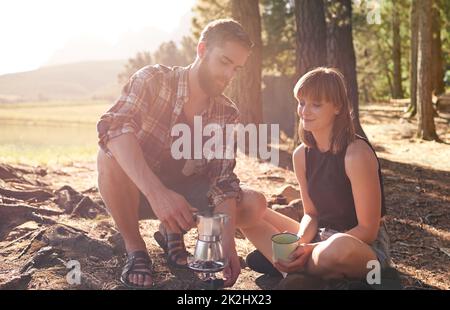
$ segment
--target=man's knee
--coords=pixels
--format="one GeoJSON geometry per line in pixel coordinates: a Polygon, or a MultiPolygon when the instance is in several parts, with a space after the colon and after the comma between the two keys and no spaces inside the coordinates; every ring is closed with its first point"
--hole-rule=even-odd
{"type": "Polygon", "coordinates": [[[134,184],[128,176],[123,170],[114,158],[108,157],[103,150],[100,150],[98,154],[97,161],[98,179],[98,183],[99,189],[101,193],[107,191],[116,191],[120,192],[124,191],[129,192],[131,191],[134,196],[138,193],[136,185],[134,184]]]}
{"type": "Polygon", "coordinates": [[[127,176],[126,175],[123,171],[123,170],[114,158],[108,156],[104,151],[100,149],[98,153],[97,160],[97,166],[99,182],[101,178],[102,179],[106,178],[111,179],[109,178],[116,179],[122,179],[127,176]]]}

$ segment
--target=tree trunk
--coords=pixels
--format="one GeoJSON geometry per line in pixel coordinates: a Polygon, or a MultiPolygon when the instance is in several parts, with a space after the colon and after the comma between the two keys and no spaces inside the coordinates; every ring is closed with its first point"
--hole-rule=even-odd
{"type": "Polygon", "coordinates": [[[434,112],[432,104],[432,74],[430,69],[432,64],[431,54],[432,50],[431,48],[432,34],[431,30],[432,22],[432,0],[422,0],[418,2],[419,27],[418,40],[417,87],[418,131],[418,137],[427,140],[438,140],[435,129],[434,118],[434,112]]]}
{"type": "MultiPolygon", "coordinates": [[[[326,64],[326,27],[323,1],[299,0],[295,0],[295,14],[297,30],[296,39],[296,80],[312,69],[326,64]]],[[[296,120],[296,129],[294,139],[296,146],[299,142],[298,131],[299,120],[297,115],[296,120]]]]}
{"type": "Polygon", "coordinates": [[[411,33],[410,62],[410,104],[407,111],[408,117],[412,117],[416,115],[417,111],[417,64],[418,42],[418,10],[417,6],[418,6],[417,0],[412,0],[411,4],[410,21],[410,29],[411,27],[410,35],[411,33]]]}
{"type": "Polygon", "coordinates": [[[297,77],[300,77],[312,69],[326,64],[326,27],[323,2],[321,1],[297,0],[295,2],[295,11],[297,30],[297,38],[296,42],[297,54],[296,69],[297,77]]]}
{"type": "Polygon", "coordinates": [[[392,25],[393,43],[392,47],[393,69],[393,95],[392,93],[393,98],[398,99],[403,98],[402,80],[401,73],[401,45],[400,28],[399,7],[398,9],[399,3],[395,0],[392,5],[393,5],[392,12],[392,25]]]}
{"type": "Polygon", "coordinates": [[[248,0],[244,1],[236,0],[231,0],[232,17],[241,24],[250,37],[254,44],[254,46],[245,66],[237,75],[231,84],[229,92],[230,96],[236,103],[239,109],[241,115],[240,122],[244,124],[252,123],[259,124],[262,122],[261,82],[262,66],[262,51],[261,28],[261,23],[259,7],[259,0],[248,0]]]}
{"type": "Polygon", "coordinates": [[[352,105],[353,111],[353,118],[356,132],[361,136],[366,137],[359,120],[359,106],[358,87],[356,69],[356,60],[353,42],[352,29],[352,4],[351,0],[327,0],[327,6],[326,10],[327,14],[327,57],[328,65],[338,68],[343,74],[346,80],[349,99],[352,105]]]}
{"type": "Polygon", "coordinates": [[[435,95],[439,95],[445,93],[445,87],[443,79],[444,78],[443,63],[442,47],[441,36],[441,20],[439,8],[439,0],[435,0],[432,10],[432,60],[432,71],[433,75],[432,80],[432,89],[435,95]]]}

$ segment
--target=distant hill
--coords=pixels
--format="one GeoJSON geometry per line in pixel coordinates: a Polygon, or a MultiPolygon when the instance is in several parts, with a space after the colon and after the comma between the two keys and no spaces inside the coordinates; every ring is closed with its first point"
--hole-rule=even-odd
{"type": "Polygon", "coordinates": [[[98,98],[113,99],[119,95],[121,87],[117,81],[118,73],[122,70],[127,60],[113,60],[109,61],[93,61],[43,67],[36,70],[25,72],[2,75],[0,77],[0,102],[11,101],[37,100],[56,99],[67,99],[98,98]]]}

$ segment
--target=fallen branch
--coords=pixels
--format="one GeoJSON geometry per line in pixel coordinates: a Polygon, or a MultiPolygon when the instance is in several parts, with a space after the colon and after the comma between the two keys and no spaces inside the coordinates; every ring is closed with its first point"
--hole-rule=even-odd
{"type": "Polygon", "coordinates": [[[53,225],[57,224],[58,222],[48,217],[32,212],[29,216],[30,219],[42,224],[53,225]]]}
{"type": "Polygon", "coordinates": [[[447,214],[445,213],[431,213],[429,214],[424,217],[425,221],[425,223],[431,223],[431,218],[440,217],[443,215],[447,214]]]}
{"type": "Polygon", "coordinates": [[[428,246],[422,245],[416,245],[410,244],[403,242],[396,242],[396,244],[397,244],[408,247],[420,248],[424,248],[432,250],[436,250],[436,248],[428,246]]]}
{"type": "Polygon", "coordinates": [[[285,179],[284,177],[276,176],[261,176],[256,178],[259,179],[257,180],[266,179],[270,181],[278,181],[282,182],[286,180],[285,179]]]}
{"type": "Polygon", "coordinates": [[[74,230],[81,233],[86,234],[88,234],[88,232],[82,229],[62,223],[58,223],[58,225],[61,225],[74,230]]]}
{"type": "Polygon", "coordinates": [[[16,173],[18,169],[17,169],[5,164],[1,164],[0,167],[0,179],[7,180],[14,180],[12,179],[18,180],[23,179],[16,173]]]}
{"type": "Polygon", "coordinates": [[[91,187],[81,192],[83,194],[90,193],[94,193],[98,192],[98,188],[96,186],[92,186],[94,187],[91,187]]]}
{"type": "Polygon", "coordinates": [[[63,214],[63,212],[40,208],[39,208],[24,204],[6,204],[2,203],[1,205],[0,203],[0,215],[2,211],[4,212],[8,211],[15,212],[30,212],[40,213],[44,215],[59,215],[63,214]]]}
{"type": "Polygon", "coordinates": [[[438,249],[445,254],[450,257],[450,248],[442,248],[444,247],[438,249]]]}
{"type": "Polygon", "coordinates": [[[35,240],[40,237],[44,233],[47,228],[42,228],[44,229],[39,230],[37,234],[32,238],[28,244],[21,252],[17,258],[18,259],[22,257],[29,249],[34,241],[35,240]]]}
{"type": "Polygon", "coordinates": [[[4,246],[3,247],[3,248],[7,248],[15,243],[16,243],[26,238],[34,233],[35,233],[36,230],[33,230],[20,237],[9,242],[9,243],[4,246]]]}
{"type": "Polygon", "coordinates": [[[0,203],[5,204],[19,204],[23,203],[23,201],[18,199],[12,198],[0,197],[0,203]]]}
{"type": "Polygon", "coordinates": [[[33,200],[39,202],[45,201],[54,196],[53,195],[53,194],[49,192],[44,190],[22,191],[11,190],[0,188],[0,195],[10,198],[14,198],[27,201],[29,200],[33,200]]]}

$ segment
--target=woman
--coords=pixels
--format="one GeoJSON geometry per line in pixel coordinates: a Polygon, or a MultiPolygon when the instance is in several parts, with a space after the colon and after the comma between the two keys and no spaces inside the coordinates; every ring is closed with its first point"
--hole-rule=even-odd
{"type": "Polygon", "coordinates": [[[351,116],[350,104],[346,93],[345,82],[341,73],[334,69],[321,67],[310,71],[300,78],[294,89],[294,95],[298,101],[298,114],[300,118],[299,135],[303,142],[293,153],[294,170],[300,186],[304,215],[299,223],[268,208],[261,224],[248,229],[244,229],[244,233],[260,252],[253,252],[246,259],[251,268],[261,271],[261,253],[274,264],[277,270],[288,273],[301,271],[324,278],[365,278],[375,260],[379,262],[382,268],[389,266],[389,243],[383,220],[386,213],[380,167],[376,154],[368,141],[356,135],[351,116]],[[300,244],[291,255],[292,262],[272,262],[271,235],[286,231],[299,235],[300,244]]]}

